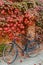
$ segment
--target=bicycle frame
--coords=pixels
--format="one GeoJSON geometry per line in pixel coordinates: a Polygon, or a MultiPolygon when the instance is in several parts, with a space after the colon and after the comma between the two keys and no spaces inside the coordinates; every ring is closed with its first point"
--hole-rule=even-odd
{"type": "MultiPolygon", "coordinates": [[[[35,40],[30,41],[30,40],[27,39],[27,42],[24,49],[20,47],[17,43],[17,42],[14,41],[16,40],[12,41],[12,45],[11,50],[13,49],[14,44],[23,52],[27,50],[27,48],[32,51],[33,50],[37,47],[35,46],[30,47],[32,48],[28,48],[28,43],[30,46],[31,43],[35,41],[35,40]]],[[[38,44],[38,43],[37,42],[37,44],[38,44]]]]}
{"type": "MultiPolygon", "coordinates": [[[[11,51],[15,43],[15,45],[23,52],[27,50],[25,50],[18,45],[15,39],[12,41],[12,44],[11,51]]],[[[29,44],[35,41],[35,40],[36,39],[30,41],[28,38],[32,37],[30,35],[26,37],[25,35],[20,34],[17,36],[25,36],[23,37],[27,40],[26,44],[28,43],[29,44]]],[[[34,49],[36,47],[33,47],[30,49],[34,49]]],[[[27,49],[27,48],[25,44],[25,49],[27,49]]],[[[11,33],[15,34],[15,32],[13,32],[11,33]]],[[[35,34],[35,38],[36,38],[36,32],[35,34]]],[[[35,29],[36,31],[36,26],[35,29]]],[[[11,29],[11,31],[12,31],[12,30],[11,29]]]]}
{"type": "Polygon", "coordinates": [[[15,41],[16,40],[12,41],[12,46],[13,48],[14,44],[23,52],[24,52],[24,49],[21,48],[15,41]]]}

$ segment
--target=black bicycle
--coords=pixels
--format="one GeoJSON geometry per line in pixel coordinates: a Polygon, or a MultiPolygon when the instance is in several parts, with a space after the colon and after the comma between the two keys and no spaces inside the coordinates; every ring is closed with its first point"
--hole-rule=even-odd
{"type": "MultiPolygon", "coordinates": [[[[28,37],[30,36],[26,37],[23,35],[19,35],[19,37],[22,36],[24,36],[24,40],[27,41],[24,43],[26,43],[22,49],[17,43],[15,39],[10,43],[6,45],[3,51],[3,58],[5,62],[9,63],[13,63],[16,59],[18,55],[19,49],[18,51],[18,47],[24,55],[25,54],[29,55],[29,57],[32,57],[37,56],[40,48],[40,42],[36,40],[29,40],[28,37]]],[[[23,42],[23,39],[20,40],[23,42]]]]}

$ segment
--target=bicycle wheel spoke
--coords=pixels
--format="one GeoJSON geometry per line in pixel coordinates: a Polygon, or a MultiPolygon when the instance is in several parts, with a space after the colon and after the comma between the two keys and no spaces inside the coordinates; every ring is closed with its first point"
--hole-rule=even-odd
{"type": "MultiPolygon", "coordinates": [[[[33,42],[32,46],[31,44],[30,47],[30,51],[28,53],[30,57],[33,57],[38,55],[40,50],[39,46],[37,42],[33,42]]],[[[29,50],[29,49],[28,48],[28,50],[29,50]]]]}
{"type": "Polygon", "coordinates": [[[4,58],[4,61],[8,63],[9,62],[9,63],[12,63],[16,59],[17,55],[16,47],[15,46],[12,48],[12,50],[11,50],[11,47],[12,47],[11,45],[8,45],[4,48],[3,58],[4,58]],[[11,51],[10,51],[11,50],[11,51]]]}

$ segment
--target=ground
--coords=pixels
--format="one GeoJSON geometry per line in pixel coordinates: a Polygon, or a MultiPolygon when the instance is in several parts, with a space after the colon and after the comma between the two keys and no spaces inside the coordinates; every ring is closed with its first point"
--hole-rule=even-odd
{"type": "MultiPolygon", "coordinates": [[[[36,57],[32,58],[26,58],[18,57],[14,63],[10,64],[11,65],[43,65],[43,45],[40,46],[40,51],[38,55],[36,57]]],[[[3,61],[3,58],[0,58],[0,65],[9,65],[3,61]]]]}
{"type": "MultiPolygon", "coordinates": [[[[10,65],[36,65],[34,64],[39,65],[41,65],[39,64],[43,65],[43,51],[39,53],[41,54],[36,57],[32,58],[28,58],[24,59],[20,58],[18,59],[13,63],[10,65]],[[19,61],[22,60],[22,62],[19,61]]],[[[0,65],[9,65],[6,63],[2,60],[1,59],[0,65]]]]}

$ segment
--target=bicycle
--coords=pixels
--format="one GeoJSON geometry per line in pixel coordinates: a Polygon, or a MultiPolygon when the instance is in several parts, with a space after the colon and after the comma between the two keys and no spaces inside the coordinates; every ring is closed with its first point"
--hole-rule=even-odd
{"type": "MultiPolygon", "coordinates": [[[[10,43],[8,45],[5,46],[4,50],[3,50],[3,58],[5,62],[10,64],[13,63],[16,59],[18,55],[18,53],[19,51],[18,51],[18,47],[22,51],[23,54],[29,55],[29,57],[34,57],[37,56],[40,48],[40,42],[37,41],[35,40],[32,40],[31,41],[28,39],[29,36],[26,37],[24,35],[19,35],[19,36],[24,36],[25,39],[24,40],[26,40],[26,43],[25,45],[24,48],[22,48],[17,43],[15,39],[10,43]],[[38,52],[35,52],[36,49],[38,52]],[[32,45],[33,44],[33,45],[32,45]],[[38,50],[37,49],[38,49],[38,50]]],[[[21,41],[24,41],[21,39],[21,41]]]]}

